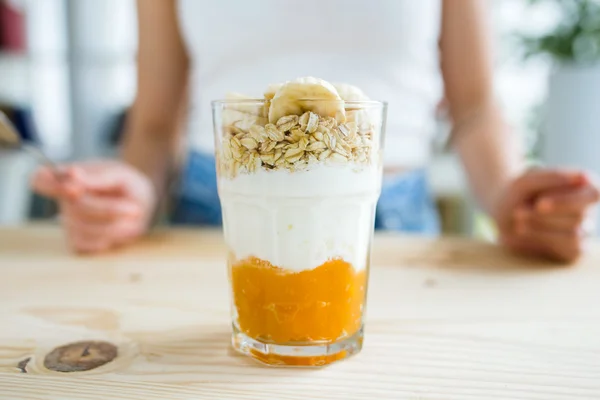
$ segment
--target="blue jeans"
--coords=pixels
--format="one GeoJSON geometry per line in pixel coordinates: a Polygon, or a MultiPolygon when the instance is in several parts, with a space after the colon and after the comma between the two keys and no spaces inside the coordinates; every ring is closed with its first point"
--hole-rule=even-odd
{"type": "MultiPolygon", "coordinates": [[[[417,170],[384,179],[381,193],[376,212],[375,229],[397,231],[426,235],[438,235],[440,230],[438,216],[428,188],[425,170],[417,170]]],[[[194,151],[190,156],[182,175],[179,194],[172,217],[172,223],[180,225],[190,225],[221,226],[221,208],[217,190],[216,170],[214,157],[194,151]]]]}

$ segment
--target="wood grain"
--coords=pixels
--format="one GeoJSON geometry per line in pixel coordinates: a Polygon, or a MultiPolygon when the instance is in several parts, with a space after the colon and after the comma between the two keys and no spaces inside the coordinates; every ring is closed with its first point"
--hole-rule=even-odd
{"type": "Polygon", "coordinates": [[[513,258],[491,245],[458,239],[429,240],[392,236],[377,236],[374,247],[365,346],[360,355],[323,369],[288,369],[263,367],[229,349],[229,296],[220,232],[195,230],[161,232],[133,247],[97,257],[76,256],[69,254],[56,227],[33,226],[0,231],[0,399],[409,399],[413,400],[476,399],[600,399],[600,244],[594,243],[589,256],[574,266],[566,267],[513,258]],[[119,359],[95,370],[78,373],[62,373],[45,370],[42,358],[55,347],[83,339],[110,341],[119,347],[119,359]],[[30,357],[23,374],[18,365],[30,357]]]}

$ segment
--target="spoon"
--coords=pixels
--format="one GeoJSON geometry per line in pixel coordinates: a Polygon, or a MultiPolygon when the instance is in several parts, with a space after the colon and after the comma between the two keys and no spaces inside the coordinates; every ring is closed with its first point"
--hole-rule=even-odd
{"type": "Polygon", "coordinates": [[[0,111],[0,147],[20,149],[24,149],[33,155],[50,169],[57,179],[61,180],[63,176],[56,163],[52,161],[40,147],[28,144],[23,142],[15,127],[4,113],[0,111]]]}

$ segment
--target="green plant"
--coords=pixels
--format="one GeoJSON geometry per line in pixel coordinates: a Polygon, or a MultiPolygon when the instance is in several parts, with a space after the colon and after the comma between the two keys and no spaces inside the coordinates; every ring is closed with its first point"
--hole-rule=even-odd
{"type": "Polygon", "coordinates": [[[525,47],[525,57],[544,55],[563,63],[573,62],[582,63],[591,63],[600,60],[600,0],[528,0],[531,4],[552,2],[558,7],[562,18],[553,31],[540,36],[522,36],[521,39],[525,47]]]}

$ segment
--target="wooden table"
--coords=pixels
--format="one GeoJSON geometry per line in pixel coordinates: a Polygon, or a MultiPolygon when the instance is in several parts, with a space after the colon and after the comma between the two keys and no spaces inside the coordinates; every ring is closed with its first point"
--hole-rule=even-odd
{"type": "Polygon", "coordinates": [[[594,245],[588,258],[571,268],[512,258],[493,246],[459,239],[426,240],[402,237],[380,236],[376,238],[371,277],[365,347],[358,356],[322,369],[267,368],[230,351],[228,287],[220,232],[174,231],[157,235],[129,249],[97,257],[78,257],[67,253],[58,229],[37,226],[0,230],[0,399],[373,399],[517,399],[600,399],[600,245],[594,245]],[[106,340],[120,346],[118,359],[92,371],[64,373],[45,370],[42,360],[52,348],[83,339],[106,340]]]}

